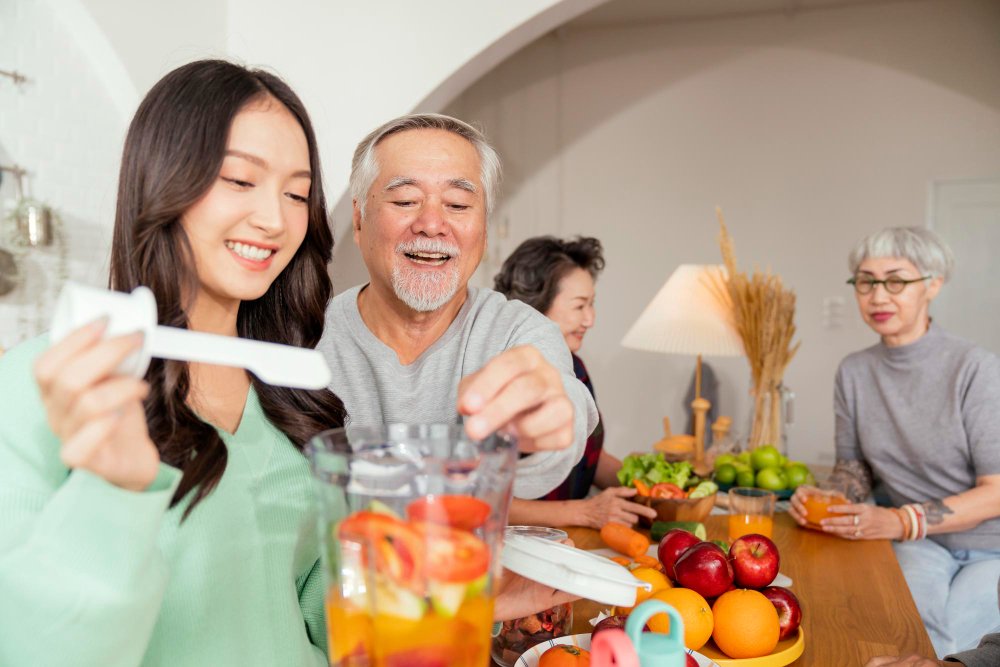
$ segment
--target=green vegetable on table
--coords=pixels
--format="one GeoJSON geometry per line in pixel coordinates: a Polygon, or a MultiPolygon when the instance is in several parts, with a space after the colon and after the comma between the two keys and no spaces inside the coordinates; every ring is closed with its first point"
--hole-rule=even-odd
{"type": "Polygon", "coordinates": [[[707,539],[706,528],[702,522],[682,521],[654,521],[651,526],[650,531],[650,537],[653,542],[659,542],[668,531],[675,529],[681,529],[691,533],[703,540],[707,539]]]}
{"type": "Polygon", "coordinates": [[[692,477],[692,464],[687,461],[672,463],[666,461],[662,453],[657,452],[645,454],[626,456],[622,463],[622,467],[617,473],[618,480],[624,486],[633,486],[633,480],[638,479],[650,486],[659,483],[665,482],[674,484],[683,489],[688,480],[692,477]]]}
{"type": "Polygon", "coordinates": [[[692,499],[710,496],[718,491],[718,487],[716,483],[707,480],[701,482],[689,493],[688,497],[692,499]]]}

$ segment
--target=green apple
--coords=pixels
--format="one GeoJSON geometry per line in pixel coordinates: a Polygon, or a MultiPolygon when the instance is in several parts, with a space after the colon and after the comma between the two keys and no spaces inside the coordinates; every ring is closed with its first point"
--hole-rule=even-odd
{"type": "Polygon", "coordinates": [[[718,470],[721,466],[731,464],[736,458],[734,454],[724,453],[726,454],[721,454],[715,458],[714,463],[714,469],[718,470]]]}
{"type": "Polygon", "coordinates": [[[749,469],[737,471],[736,482],[738,486],[745,487],[751,487],[755,485],[755,476],[753,471],[749,469]]]}
{"type": "Polygon", "coordinates": [[[785,468],[784,472],[786,476],[789,488],[793,490],[802,485],[811,485],[815,484],[815,479],[808,467],[803,464],[798,464],[785,468]]]}
{"type": "Polygon", "coordinates": [[[757,472],[756,478],[756,485],[761,488],[773,491],[779,491],[787,488],[787,480],[783,472],[778,467],[766,467],[757,472]]]}
{"type": "Polygon", "coordinates": [[[737,474],[736,468],[730,464],[724,464],[716,469],[714,477],[715,481],[719,484],[732,485],[736,478],[737,474]]]}
{"type": "Polygon", "coordinates": [[[751,453],[748,451],[744,451],[737,454],[736,459],[740,462],[746,465],[750,465],[751,461],[751,453]]]}
{"type": "Polygon", "coordinates": [[[751,465],[756,472],[770,467],[780,467],[781,463],[781,453],[772,445],[763,445],[751,451],[751,465]]]}

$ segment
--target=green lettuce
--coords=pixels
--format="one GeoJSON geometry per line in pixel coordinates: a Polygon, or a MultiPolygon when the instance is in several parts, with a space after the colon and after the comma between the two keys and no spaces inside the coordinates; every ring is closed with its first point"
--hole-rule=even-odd
{"type": "Polygon", "coordinates": [[[692,464],[687,461],[672,463],[665,460],[663,454],[658,452],[637,455],[628,455],[622,462],[622,467],[617,473],[618,480],[624,486],[632,486],[634,481],[638,479],[650,486],[663,482],[672,483],[683,489],[688,480],[692,475],[692,464]]]}

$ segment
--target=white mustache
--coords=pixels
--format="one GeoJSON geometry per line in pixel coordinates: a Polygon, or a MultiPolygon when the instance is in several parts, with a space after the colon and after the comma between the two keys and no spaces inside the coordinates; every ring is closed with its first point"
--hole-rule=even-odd
{"type": "Polygon", "coordinates": [[[451,245],[439,240],[429,239],[423,240],[412,240],[407,242],[403,242],[397,245],[396,250],[399,253],[414,253],[418,252],[429,253],[439,253],[446,254],[453,258],[460,256],[460,251],[458,247],[451,245]]]}

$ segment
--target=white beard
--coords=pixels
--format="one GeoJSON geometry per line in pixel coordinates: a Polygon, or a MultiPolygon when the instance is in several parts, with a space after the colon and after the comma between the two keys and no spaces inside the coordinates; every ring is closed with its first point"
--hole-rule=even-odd
{"type": "MultiPolygon", "coordinates": [[[[458,266],[449,264],[442,270],[422,270],[397,264],[392,268],[392,285],[395,295],[410,308],[418,312],[432,312],[447,304],[458,291],[460,275],[458,266]]],[[[397,247],[397,251],[402,253],[418,251],[429,252],[443,252],[452,256],[450,262],[458,257],[459,249],[433,242],[411,242],[397,247]]]]}

